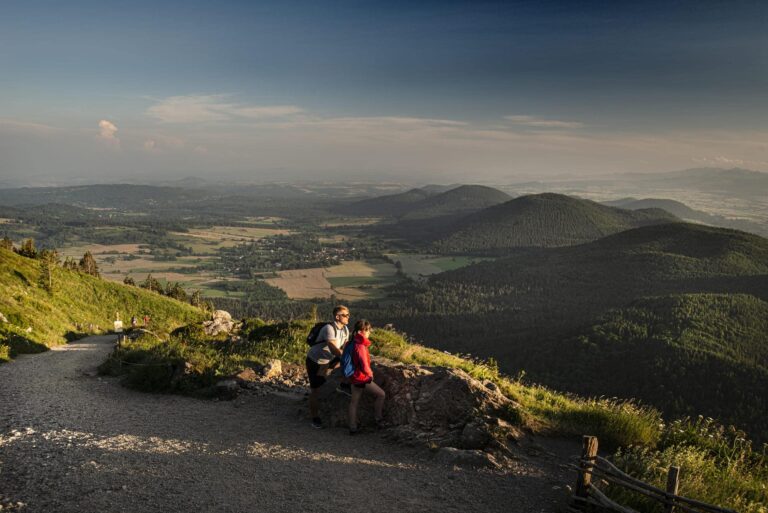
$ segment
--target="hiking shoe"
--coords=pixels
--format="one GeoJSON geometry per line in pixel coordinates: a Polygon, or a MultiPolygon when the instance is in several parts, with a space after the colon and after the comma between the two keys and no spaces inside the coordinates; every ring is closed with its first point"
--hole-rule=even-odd
{"type": "Polygon", "coordinates": [[[357,426],[353,428],[349,428],[349,432],[350,436],[353,436],[361,433],[362,431],[359,424],[357,426]]]}
{"type": "Polygon", "coordinates": [[[318,417],[314,417],[311,422],[311,426],[316,429],[323,429],[323,425],[322,420],[318,417]]]}
{"type": "Polygon", "coordinates": [[[375,422],[376,429],[379,430],[384,429],[388,427],[388,425],[385,420],[381,419],[376,419],[375,422]]]}
{"type": "Polygon", "coordinates": [[[350,397],[352,396],[351,389],[351,385],[347,383],[341,383],[336,387],[335,391],[339,393],[344,394],[350,397]]]}

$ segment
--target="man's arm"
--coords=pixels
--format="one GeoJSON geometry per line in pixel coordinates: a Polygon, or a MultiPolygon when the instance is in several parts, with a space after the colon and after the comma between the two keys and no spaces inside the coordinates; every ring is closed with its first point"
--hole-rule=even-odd
{"type": "Polygon", "coordinates": [[[335,356],[340,357],[342,356],[342,349],[339,345],[337,339],[328,339],[327,344],[329,349],[335,356]]]}

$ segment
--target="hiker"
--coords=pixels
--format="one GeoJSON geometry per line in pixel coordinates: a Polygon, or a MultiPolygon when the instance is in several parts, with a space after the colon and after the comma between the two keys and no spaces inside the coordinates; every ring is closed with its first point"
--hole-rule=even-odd
{"type": "Polygon", "coordinates": [[[351,348],[347,348],[350,353],[354,370],[350,378],[352,386],[352,396],[349,407],[349,429],[350,435],[358,434],[360,428],[357,416],[359,402],[364,390],[375,397],[374,408],[374,416],[377,427],[381,427],[383,422],[383,408],[386,395],[383,389],[373,382],[374,375],[371,366],[369,348],[371,344],[369,338],[372,327],[371,323],[364,318],[356,322],[353,332],[354,336],[351,348]]]}
{"type": "Polygon", "coordinates": [[[308,342],[311,346],[306,357],[306,367],[311,389],[309,405],[313,428],[321,429],[323,425],[318,413],[318,401],[319,389],[326,381],[326,377],[338,366],[343,349],[349,338],[349,331],[348,326],[350,313],[346,306],[338,305],[333,309],[333,321],[321,326],[317,324],[308,337],[308,342]],[[319,326],[319,331],[313,337],[315,329],[319,326]]]}
{"type": "Polygon", "coordinates": [[[134,329],[136,328],[138,324],[138,320],[136,316],[137,315],[133,315],[131,319],[131,328],[134,329]]]}

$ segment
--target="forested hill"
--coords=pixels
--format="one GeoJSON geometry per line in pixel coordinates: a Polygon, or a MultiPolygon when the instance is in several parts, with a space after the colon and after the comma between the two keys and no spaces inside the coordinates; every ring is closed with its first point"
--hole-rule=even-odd
{"type": "Polygon", "coordinates": [[[474,212],[510,200],[510,195],[491,187],[476,185],[463,185],[448,191],[428,197],[424,201],[416,203],[414,207],[401,217],[405,220],[416,220],[474,212]]]}
{"type": "Polygon", "coordinates": [[[576,245],[595,240],[604,236],[642,226],[679,221],[677,217],[663,210],[651,209],[634,211],[605,206],[595,202],[552,193],[545,193],[520,197],[470,215],[456,223],[449,232],[433,245],[441,253],[475,253],[492,252],[515,247],[550,247],[576,245]]]}
{"type": "Polygon", "coordinates": [[[404,192],[357,201],[337,208],[340,213],[351,215],[398,217],[405,214],[426,199],[434,194],[424,189],[416,188],[404,192]]]}
{"type": "Polygon", "coordinates": [[[682,203],[674,200],[649,198],[644,199],[624,198],[623,199],[603,202],[603,204],[614,207],[633,210],[655,208],[664,210],[684,220],[716,226],[741,230],[764,236],[768,235],[768,226],[744,219],[730,218],[693,209],[682,203]]]}
{"type": "Polygon", "coordinates": [[[626,307],[610,311],[593,325],[581,329],[573,336],[550,348],[557,351],[557,358],[546,358],[539,364],[549,384],[563,386],[583,394],[638,398],[661,407],[667,415],[706,415],[747,429],[762,440],[768,440],[768,347],[768,303],[753,296],[740,294],[691,294],[639,299],[626,307]]]}
{"type": "MultiPolygon", "coordinates": [[[[581,393],[609,394],[613,390],[651,402],[669,412],[688,413],[688,395],[679,392],[673,400],[662,394],[651,394],[637,384],[637,395],[619,387],[626,378],[622,371],[588,364],[571,368],[571,361],[588,362],[595,349],[592,343],[569,344],[569,353],[564,351],[564,340],[576,340],[593,326],[603,323],[610,311],[625,309],[642,298],[687,294],[722,294],[726,297],[716,305],[726,313],[730,294],[745,294],[763,302],[768,301],[768,240],[748,233],[684,223],[673,223],[628,230],[581,246],[516,250],[512,256],[492,262],[485,262],[437,275],[424,284],[411,284],[387,314],[387,320],[428,343],[446,350],[497,358],[503,371],[514,375],[523,370],[535,381],[581,393]],[[586,384],[590,373],[603,373],[602,390],[586,384]]],[[[723,314],[710,331],[716,342],[709,346],[706,364],[714,372],[727,374],[733,367],[732,353],[723,352],[718,348],[731,347],[738,333],[746,333],[723,314]]],[[[659,364],[654,356],[632,359],[638,377],[655,373],[659,364]]],[[[655,333],[658,327],[651,317],[634,319],[649,333],[655,333]]],[[[753,418],[742,417],[746,428],[759,429],[753,418]]],[[[615,349],[620,351],[623,332],[618,331],[615,349]]],[[[762,338],[749,343],[756,347],[768,343],[762,338]]],[[[722,404],[709,411],[722,412],[727,407],[722,404]]],[[[746,412],[747,404],[740,404],[733,409],[746,412]]],[[[672,303],[661,301],[659,309],[669,308],[672,303]]],[[[760,438],[768,439],[768,431],[759,431],[760,438]]],[[[670,375],[662,379],[677,380],[681,377],[670,375]]],[[[754,327],[748,333],[758,333],[760,328],[754,327]]],[[[702,307],[701,316],[706,317],[706,308],[702,307]]],[[[668,311],[657,315],[665,316],[674,314],[668,311]]]]}

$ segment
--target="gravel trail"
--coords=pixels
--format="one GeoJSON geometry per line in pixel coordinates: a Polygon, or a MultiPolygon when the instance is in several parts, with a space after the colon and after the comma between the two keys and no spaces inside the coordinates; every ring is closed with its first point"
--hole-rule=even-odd
{"type": "Polygon", "coordinates": [[[486,512],[563,511],[566,507],[564,487],[572,478],[559,459],[550,456],[522,459],[518,468],[504,473],[450,468],[432,462],[428,453],[400,446],[369,433],[351,438],[343,429],[312,430],[305,418],[303,401],[288,397],[247,395],[231,402],[204,401],[178,396],[145,394],[122,388],[115,379],[96,377],[95,369],[112,348],[114,336],[92,337],[0,366],[0,504],[2,511],[49,512],[179,512],[206,511],[229,512],[340,512],[366,510],[408,512],[486,512]]]}

